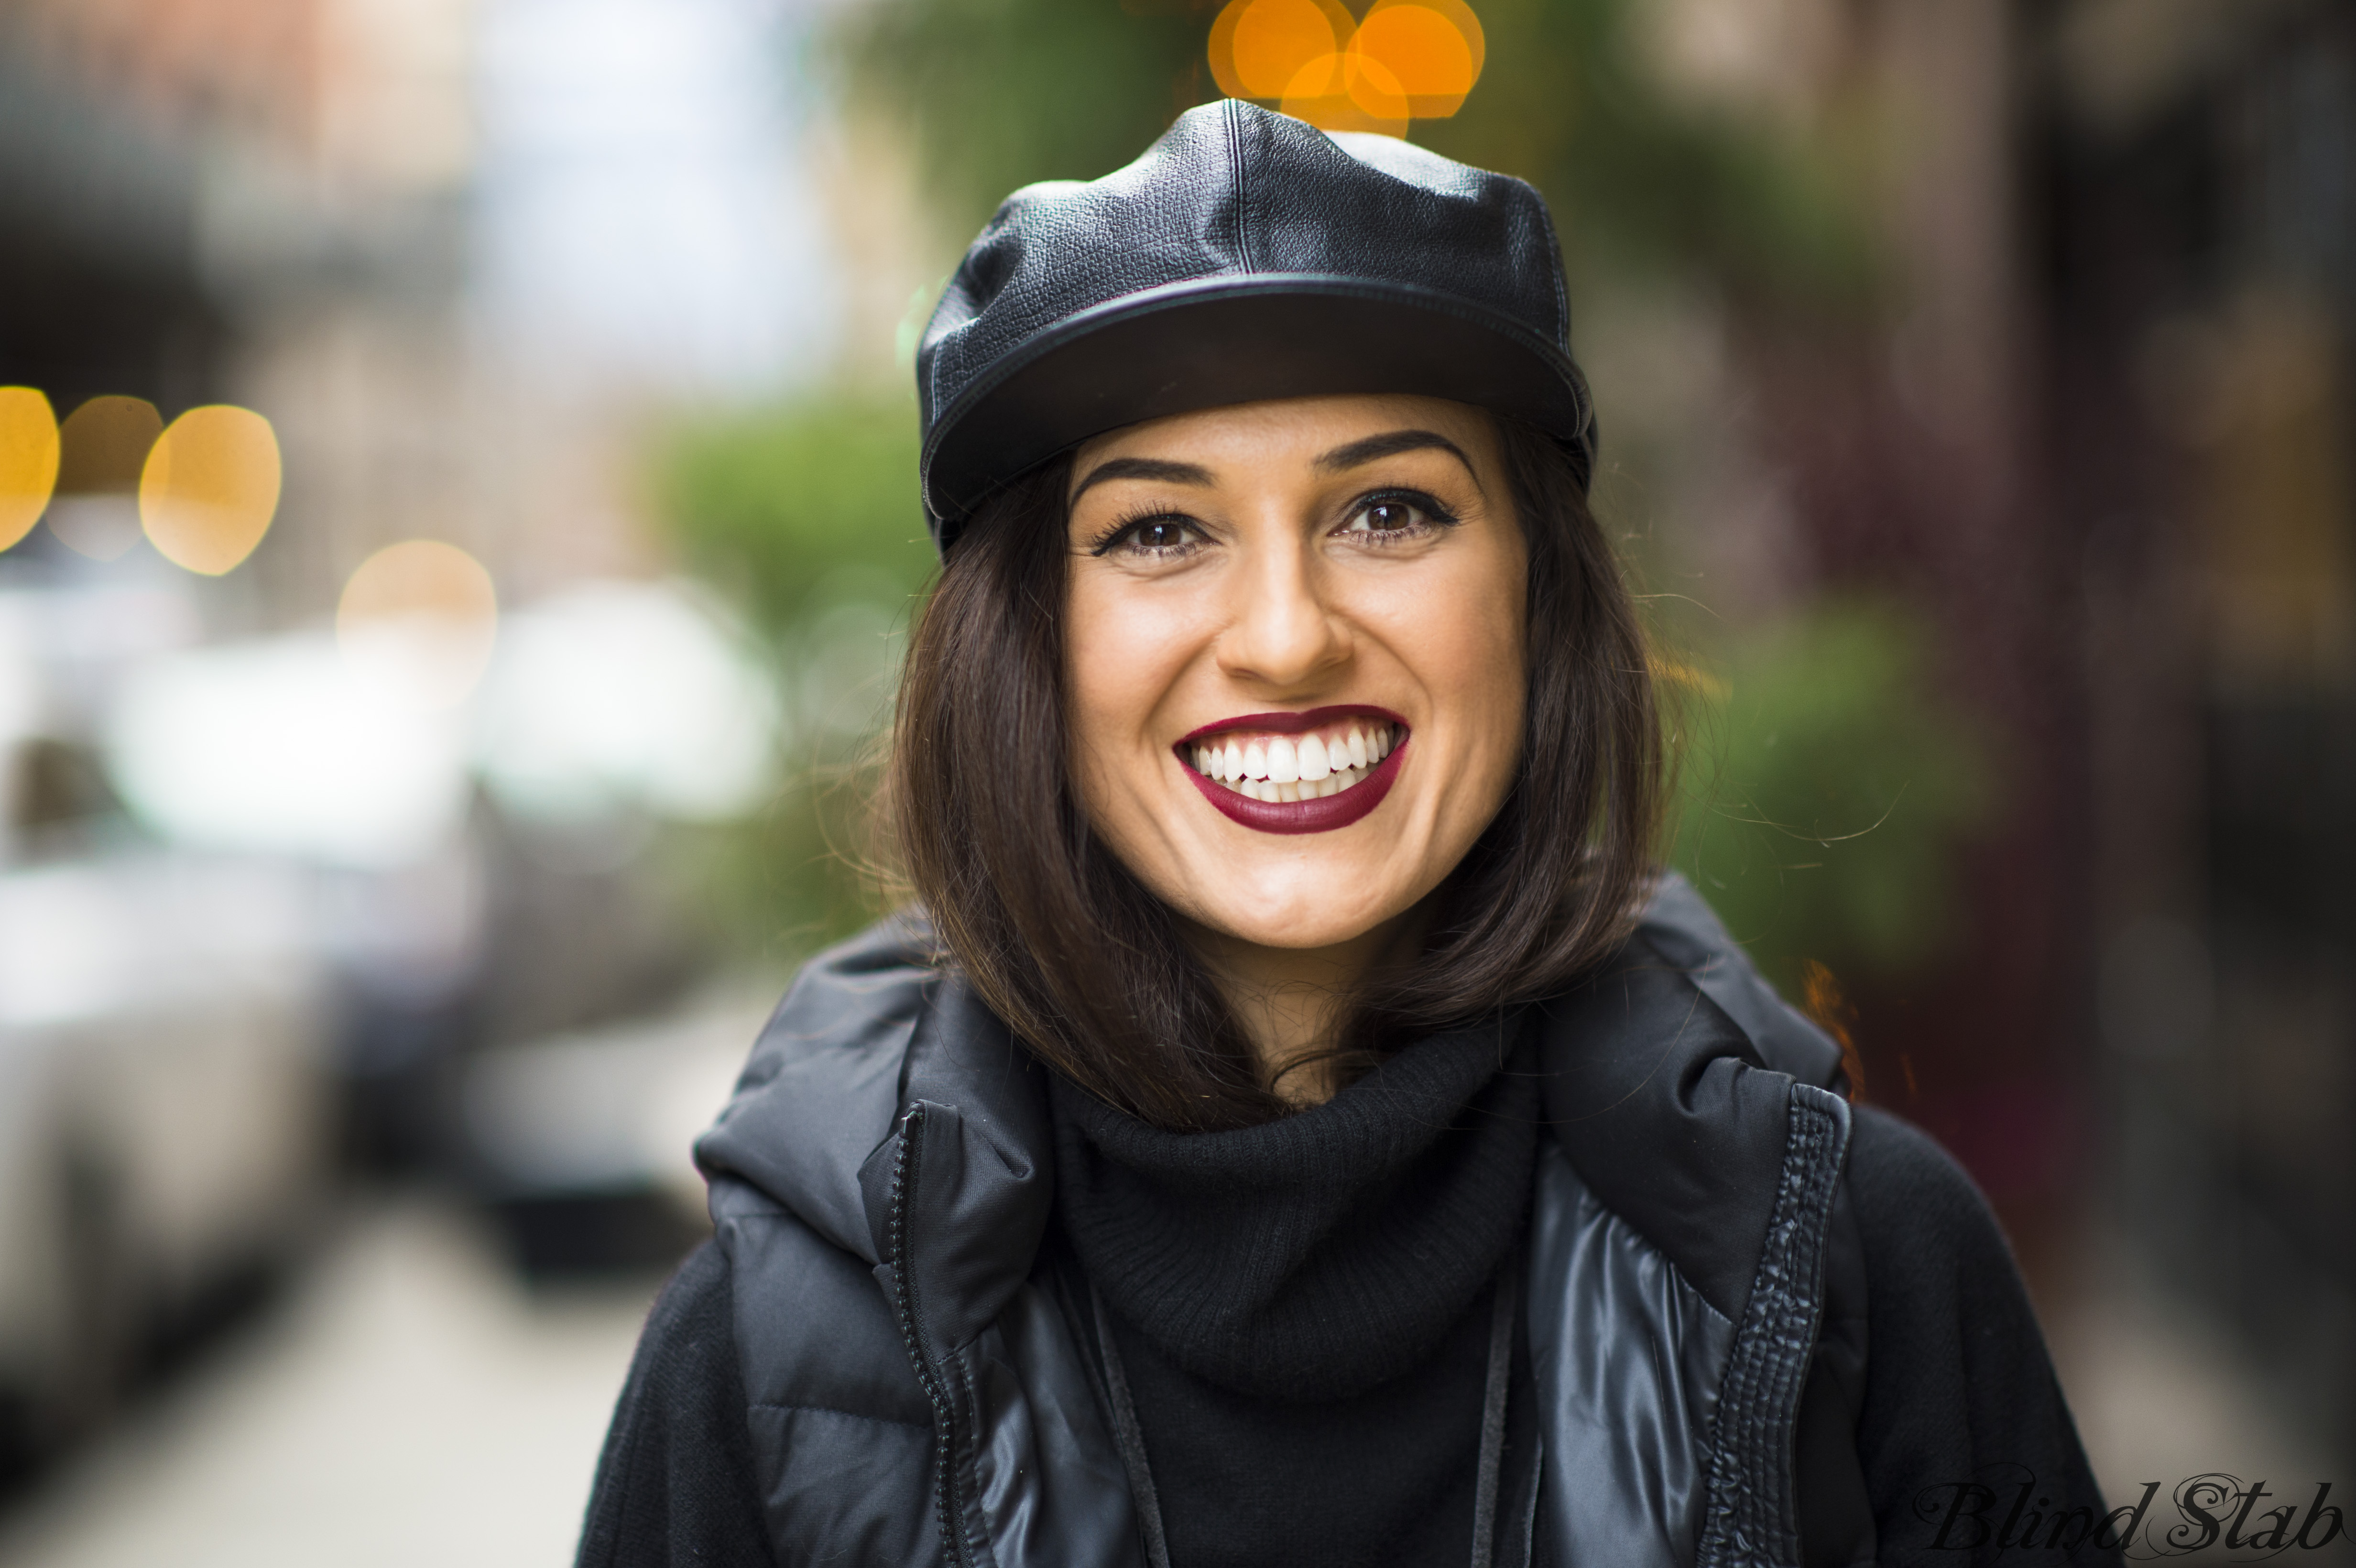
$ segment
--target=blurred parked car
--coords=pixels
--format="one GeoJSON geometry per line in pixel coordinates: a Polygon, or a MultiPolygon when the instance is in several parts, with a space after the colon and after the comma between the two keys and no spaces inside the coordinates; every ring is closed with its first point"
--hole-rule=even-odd
{"type": "Polygon", "coordinates": [[[750,809],[771,785],[776,714],[767,676],[705,603],[669,584],[585,584],[504,615],[473,686],[447,699],[419,701],[401,667],[321,628],[207,644],[170,583],[93,589],[23,574],[0,589],[0,1465],[95,1425],[151,1352],[289,1253],[348,1155],[384,1157],[474,1181],[519,1230],[526,1264],[671,1249],[699,1223],[684,1146],[719,1104],[760,1020],[730,1002],[718,1021],[580,1035],[673,1004],[712,964],[703,932],[669,901],[652,846],[663,824],[707,821],[750,809]],[[548,1151],[566,1140],[593,1157],[550,1164],[548,1151]],[[484,1115],[515,1134],[483,1144],[484,1115]]]}
{"type": "Polygon", "coordinates": [[[649,1012],[679,997],[710,963],[709,935],[680,901],[655,847],[664,825],[723,818],[754,808],[770,788],[776,720],[768,677],[712,605],[677,584],[584,582],[467,629],[483,656],[467,681],[446,683],[432,638],[404,643],[399,625],[379,641],[320,628],[190,647],[144,661],[122,679],[106,720],[108,763],[134,816],[171,842],[279,857],[314,868],[318,893],[316,938],[337,978],[337,1068],[347,1093],[347,1125],[364,1160],[391,1167],[446,1166],[467,1157],[456,1104],[466,1061],[476,1051],[649,1012]]]}
{"type": "Polygon", "coordinates": [[[145,1355],[211,1301],[284,1257],[320,1197],[330,1128],[323,1064],[327,972],[305,930],[305,879],[292,865],[169,848],[141,837],[107,803],[94,762],[53,738],[20,738],[5,747],[8,860],[0,866],[0,1402],[7,1445],[20,1458],[98,1421],[145,1355]]]}

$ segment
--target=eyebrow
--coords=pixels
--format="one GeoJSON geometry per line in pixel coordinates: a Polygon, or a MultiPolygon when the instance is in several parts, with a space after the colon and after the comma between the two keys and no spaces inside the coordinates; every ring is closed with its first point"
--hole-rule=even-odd
{"type": "MultiPolygon", "coordinates": [[[[1313,467],[1327,473],[1342,472],[1403,453],[1425,450],[1440,450],[1454,455],[1479,486],[1479,477],[1470,459],[1458,445],[1435,431],[1410,429],[1379,433],[1332,449],[1314,459],[1313,467]]],[[[1102,482],[1128,479],[1204,487],[1216,484],[1215,474],[1199,464],[1138,457],[1112,458],[1090,471],[1071,491],[1066,505],[1075,504],[1089,488],[1102,482]]]]}
{"type": "Polygon", "coordinates": [[[1197,464],[1136,457],[1113,458],[1093,469],[1075,486],[1067,498],[1067,506],[1074,503],[1092,486],[1103,481],[1131,479],[1206,487],[1215,483],[1212,471],[1197,464]]]}
{"type": "Polygon", "coordinates": [[[1479,486],[1479,476],[1467,454],[1455,443],[1434,431],[1409,428],[1367,437],[1325,452],[1315,460],[1314,467],[1326,472],[1341,472],[1399,453],[1423,450],[1442,450],[1456,457],[1479,486]]]}

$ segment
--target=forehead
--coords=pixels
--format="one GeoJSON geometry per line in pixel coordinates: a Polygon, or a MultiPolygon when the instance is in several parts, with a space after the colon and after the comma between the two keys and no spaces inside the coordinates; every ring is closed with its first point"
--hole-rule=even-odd
{"type": "Polygon", "coordinates": [[[1083,477],[1093,465],[1112,457],[1145,457],[1191,462],[1215,470],[1262,463],[1307,464],[1335,445],[1391,431],[1420,428],[1448,436],[1478,460],[1488,453],[1493,430],[1492,417],[1480,408],[1442,399],[1402,394],[1355,394],[1289,399],[1229,405],[1152,420],[1104,433],[1082,443],[1075,452],[1074,475],[1083,477]]]}

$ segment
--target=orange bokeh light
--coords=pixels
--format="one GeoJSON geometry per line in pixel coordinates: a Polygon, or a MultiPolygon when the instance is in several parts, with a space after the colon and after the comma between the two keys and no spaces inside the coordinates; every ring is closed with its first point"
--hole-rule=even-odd
{"type": "Polygon", "coordinates": [[[1404,138],[1409,124],[1405,96],[1393,91],[1386,101],[1378,85],[1388,81],[1387,72],[1377,63],[1368,72],[1355,55],[1333,54],[1312,62],[1298,73],[1280,104],[1280,111],[1329,132],[1365,132],[1404,138]],[[1364,75],[1374,78],[1361,86],[1358,80],[1364,75]]]}
{"type": "Polygon", "coordinates": [[[1485,63],[1485,39],[1478,19],[1464,0],[1377,0],[1360,23],[1333,0],[1230,0],[1213,23],[1208,51],[1213,73],[1222,91],[1232,97],[1276,101],[1281,111],[1329,131],[1372,131],[1403,137],[1411,120],[1446,118],[1459,111],[1485,63]]]}
{"type": "Polygon", "coordinates": [[[1478,19],[1462,0],[1376,0],[1352,39],[1352,54],[1380,64],[1394,80],[1380,92],[1404,94],[1409,113],[1416,119],[1446,118],[1457,112],[1478,78],[1484,60],[1485,42],[1478,19]]]}
{"type": "Polygon", "coordinates": [[[1281,99],[1302,71],[1324,58],[1336,56],[1356,24],[1348,11],[1333,0],[1231,0],[1214,22],[1210,43],[1210,64],[1222,91],[1234,98],[1281,99]]]}
{"type": "Polygon", "coordinates": [[[160,555],[187,570],[205,575],[222,575],[245,560],[267,531],[274,516],[282,486],[281,453],[271,423],[260,414],[228,405],[209,405],[186,411],[157,438],[145,458],[139,483],[139,511],[143,528],[160,555]]]}
{"type": "Polygon", "coordinates": [[[1407,121],[1413,117],[1411,101],[1398,77],[1380,57],[1354,48],[1343,62],[1343,86],[1352,103],[1370,117],[1385,121],[1407,121]]]}
{"type": "Polygon", "coordinates": [[[136,496],[145,461],[165,424],[155,406],[143,398],[112,394],[89,398],[59,423],[59,462],[55,492],[45,516],[50,533],[74,551],[102,562],[118,560],[139,541],[140,525],[136,496]]]}
{"type": "Polygon", "coordinates": [[[48,504],[55,486],[60,458],[59,424],[46,395],[34,388],[0,386],[0,551],[12,547],[34,528],[48,504]]]}
{"type": "Polygon", "coordinates": [[[487,667],[496,643],[498,616],[497,595],[490,574],[475,558],[455,545],[431,539],[412,539],[387,547],[368,558],[348,579],[337,609],[337,636],[344,657],[354,667],[391,678],[425,708],[453,708],[470,694],[487,667]]]}

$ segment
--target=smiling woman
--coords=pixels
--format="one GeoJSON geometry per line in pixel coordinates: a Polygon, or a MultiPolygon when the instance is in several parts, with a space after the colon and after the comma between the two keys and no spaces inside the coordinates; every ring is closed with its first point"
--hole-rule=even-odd
{"type": "Polygon", "coordinates": [[[2036,1477],[2042,1562],[2117,1560],[2004,1241],[1969,1183],[1919,1132],[1848,1100],[1839,1049],[1765,986],[1698,898],[1655,859],[1665,758],[1643,640],[1622,574],[1585,501],[1596,443],[1547,214],[1529,187],[1384,138],[1336,135],[1234,101],[1188,112],[1139,162],[1096,183],[1036,185],[1010,197],[954,277],[919,350],[924,494],[944,566],[905,656],[886,804],[917,901],[806,968],[757,1043],[734,1099],[697,1146],[717,1229],[657,1306],[617,1412],[582,1541],[584,1564],[914,1563],[1023,1568],[1825,1565],[1915,1561],[1936,1528],[1916,1501],[1987,1472],[2036,1477]]]}
{"type": "Polygon", "coordinates": [[[1462,403],[1408,395],[1353,395],[1248,403],[1163,417],[1098,436],[985,504],[968,525],[911,648],[895,763],[900,837],[936,923],[991,1006],[1069,1078],[1121,1109],[1173,1129],[1241,1126],[1319,1099],[1405,1039],[1565,984],[1625,934],[1657,825],[1660,754],[1640,638],[1621,578],[1558,440],[1462,403]],[[1035,594],[1062,600],[1057,617],[1003,613],[1035,594]],[[1194,768],[1186,752],[1216,739],[1218,766],[1194,768]],[[1355,730],[1365,763],[1334,769],[1355,730]]]}

